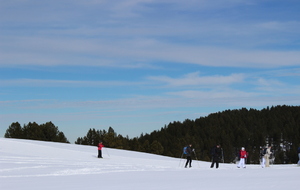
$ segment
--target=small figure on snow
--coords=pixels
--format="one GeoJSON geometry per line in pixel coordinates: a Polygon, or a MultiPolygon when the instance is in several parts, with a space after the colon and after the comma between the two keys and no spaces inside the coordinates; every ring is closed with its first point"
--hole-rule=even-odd
{"type": "Polygon", "coordinates": [[[98,145],[98,158],[103,158],[102,155],[102,149],[104,146],[102,142],[101,141],[98,145]]]}
{"type": "Polygon", "coordinates": [[[242,147],[240,151],[240,155],[239,153],[240,157],[240,159],[239,163],[237,167],[240,168],[240,167],[245,168],[246,168],[245,161],[245,160],[247,157],[248,156],[246,151],[244,147],[242,147]]]}
{"type": "Polygon", "coordinates": [[[216,168],[220,167],[219,166],[219,163],[222,158],[222,150],[220,145],[219,144],[215,146],[212,150],[212,159],[211,168],[215,167],[214,166],[214,164],[216,164],[216,168]]]}
{"type": "Polygon", "coordinates": [[[298,156],[299,157],[298,166],[300,166],[300,145],[297,150],[298,156]]]}
{"type": "Polygon", "coordinates": [[[262,168],[264,168],[266,164],[266,158],[265,160],[266,151],[268,147],[266,146],[264,147],[262,147],[261,152],[261,164],[262,168]]]}
{"type": "Polygon", "coordinates": [[[271,150],[271,146],[268,146],[267,150],[266,148],[266,153],[264,157],[265,159],[265,167],[269,167],[270,165],[270,157],[272,153],[271,150]]]}
{"type": "Polygon", "coordinates": [[[187,161],[186,162],[185,167],[186,169],[189,164],[189,167],[193,167],[191,166],[192,160],[191,155],[193,150],[192,149],[192,144],[191,144],[188,146],[187,147],[185,151],[187,161]]]}

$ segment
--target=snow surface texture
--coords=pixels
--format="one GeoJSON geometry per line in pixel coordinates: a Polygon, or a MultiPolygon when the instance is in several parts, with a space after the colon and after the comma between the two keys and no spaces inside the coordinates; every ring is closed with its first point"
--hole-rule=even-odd
{"type": "Polygon", "coordinates": [[[299,189],[299,180],[300,168],[295,165],[273,165],[269,168],[262,168],[258,165],[247,165],[247,169],[238,169],[235,164],[220,164],[220,169],[210,168],[210,162],[197,161],[193,160],[192,164],[192,168],[184,168],[185,160],[137,152],[106,148],[102,148],[104,159],[97,159],[97,147],[58,143],[26,140],[0,138],[0,190],[81,190],[86,189],[127,190],[134,190],[187,189],[192,190],[196,189],[211,190],[256,190],[260,189],[277,190],[281,190],[285,189],[290,190],[299,189]]]}

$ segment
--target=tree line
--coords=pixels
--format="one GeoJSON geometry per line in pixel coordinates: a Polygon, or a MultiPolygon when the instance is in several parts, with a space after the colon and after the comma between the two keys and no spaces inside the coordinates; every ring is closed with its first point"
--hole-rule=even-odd
{"type": "Polygon", "coordinates": [[[48,122],[44,124],[40,124],[40,125],[35,122],[30,122],[22,127],[19,122],[13,122],[8,128],[4,136],[6,138],[10,138],[27,139],[36,140],[47,141],[58,142],[69,143],[69,142],[65,136],[64,133],[59,131],[57,126],[55,126],[52,122],[48,122]]]}
{"type": "Polygon", "coordinates": [[[199,160],[207,161],[211,161],[211,150],[216,144],[220,144],[223,150],[224,160],[227,164],[233,162],[237,159],[238,153],[241,147],[245,147],[249,155],[247,159],[247,163],[255,164],[259,163],[261,147],[271,145],[272,147],[274,162],[279,164],[294,163],[298,162],[297,151],[300,141],[300,106],[289,106],[283,105],[260,110],[243,108],[234,110],[226,110],[221,112],[213,113],[205,117],[201,117],[194,120],[187,119],[183,122],[175,121],[149,134],[142,134],[138,137],[132,138],[124,137],[118,134],[110,127],[108,131],[103,130],[89,129],[86,136],[77,138],[76,144],[92,145],[96,146],[100,140],[108,147],[138,151],[151,153],[174,157],[182,157],[182,150],[185,145],[192,144],[195,150],[196,156],[199,160]]]}
{"type": "MultiPolygon", "coordinates": [[[[298,162],[297,151],[300,141],[300,106],[288,106],[284,105],[282,106],[268,107],[261,110],[243,108],[234,110],[226,110],[221,112],[213,113],[205,117],[201,117],[194,120],[187,119],[182,122],[178,121],[172,122],[158,130],[153,131],[149,134],[141,134],[139,137],[129,138],[116,133],[112,127],[109,127],[107,131],[103,130],[89,129],[86,135],[77,139],[74,144],[91,145],[96,146],[101,140],[106,147],[138,151],[180,158],[182,154],[183,147],[189,144],[192,144],[196,154],[196,158],[200,160],[207,161],[211,161],[211,150],[216,144],[220,144],[223,150],[225,163],[230,163],[235,161],[241,147],[245,147],[249,155],[247,159],[247,163],[255,164],[259,163],[261,146],[271,145],[274,153],[275,163],[281,164],[290,163],[294,163],[298,162]]],[[[9,128],[4,137],[17,138],[13,136],[19,131],[20,127],[16,127],[14,122],[9,128]]],[[[32,136],[37,132],[30,132],[32,136]]],[[[60,131],[59,134],[65,136],[60,131]]],[[[40,128],[35,130],[41,131],[40,128]]],[[[36,139],[38,135],[34,135],[36,139]]],[[[44,137],[42,133],[38,132],[44,137]]]]}

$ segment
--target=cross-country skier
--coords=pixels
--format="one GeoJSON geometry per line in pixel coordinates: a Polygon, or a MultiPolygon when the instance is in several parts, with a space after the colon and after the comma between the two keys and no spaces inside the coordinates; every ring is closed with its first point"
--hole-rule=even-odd
{"type": "Polygon", "coordinates": [[[266,153],[264,157],[266,161],[265,166],[265,167],[269,167],[270,165],[270,160],[269,159],[271,154],[272,154],[271,150],[271,146],[268,146],[267,151],[266,149],[266,153]]]}
{"type": "Polygon", "coordinates": [[[268,147],[266,146],[264,147],[262,147],[261,152],[261,164],[262,168],[264,168],[266,163],[266,161],[265,157],[266,151],[268,147]]]}
{"type": "Polygon", "coordinates": [[[102,142],[101,141],[98,145],[98,158],[103,158],[102,155],[102,149],[104,146],[102,142]]]}
{"type": "Polygon", "coordinates": [[[189,167],[193,167],[191,166],[192,160],[191,156],[192,152],[192,144],[188,145],[190,146],[187,146],[186,153],[186,158],[187,160],[185,166],[186,169],[189,164],[189,167]]]}
{"type": "Polygon", "coordinates": [[[213,168],[215,163],[216,163],[216,168],[220,167],[219,166],[219,163],[222,158],[222,150],[219,144],[215,146],[212,150],[212,159],[211,168],[213,168]]]}
{"type": "Polygon", "coordinates": [[[244,147],[242,147],[240,151],[240,160],[238,166],[237,165],[238,168],[243,167],[241,168],[246,168],[245,161],[245,160],[247,157],[247,153],[244,147]]]}

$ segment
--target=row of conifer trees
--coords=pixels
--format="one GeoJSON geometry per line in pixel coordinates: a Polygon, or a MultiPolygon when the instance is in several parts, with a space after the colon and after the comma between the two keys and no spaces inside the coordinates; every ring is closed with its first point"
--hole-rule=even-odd
{"type": "Polygon", "coordinates": [[[57,126],[55,126],[52,122],[48,122],[44,124],[40,124],[40,125],[35,122],[30,122],[22,127],[19,122],[13,122],[8,128],[4,136],[6,138],[10,138],[27,139],[36,140],[47,141],[58,142],[69,143],[63,132],[60,132],[57,126]]]}
{"type": "MultiPolygon", "coordinates": [[[[243,108],[235,110],[226,110],[222,112],[214,113],[207,116],[192,120],[187,119],[182,122],[176,121],[172,122],[158,130],[148,134],[142,134],[138,137],[133,138],[125,137],[116,133],[112,127],[109,127],[108,131],[104,130],[89,129],[86,135],[77,139],[75,144],[90,145],[96,146],[101,140],[106,147],[130,150],[139,151],[174,157],[182,157],[182,147],[188,144],[192,144],[198,160],[211,161],[211,148],[217,144],[220,144],[223,150],[225,162],[230,163],[235,161],[241,147],[245,147],[249,155],[247,163],[259,163],[261,146],[271,145],[274,153],[275,163],[296,163],[298,160],[297,151],[300,141],[300,106],[289,106],[283,105],[260,110],[243,108]]],[[[61,142],[68,142],[63,133],[58,131],[58,128],[50,122],[38,126],[36,123],[30,123],[22,128],[18,123],[13,123],[6,132],[5,137],[20,138],[15,135],[20,130],[23,138],[61,142]]]]}
{"type": "Polygon", "coordinates": [[[261,147],[272,145],[273,156],[275,163],[296,163],[298,160],[297,151],[300,141],[300,106],[282,106],[270,107],[260,110],[243,108],[238,110],[224,110],[226,111],[211,114],[205,117],[201,117],[195,120],[191,120],[187,119],[183,122],[175,121],[160,129],[149,134],[143,134],[139,137],[130,139],[117,134],[110,126],[108,131],[102,130],[90,129],[85,136],[77,139],[76,144],[96,145],[101,140],[110,147],[131,150],[140,151],[174,157],[182,157],[182,147],[188,144],[192,144],[195,149],[196,157],[200,160],[211,161],[211,148],[217,144],[221,144],[224,154],[224,161],[228,163],[236,161],[240,147],[245,147],[249,155],[247,163],[259,163],[261,147]]]}

